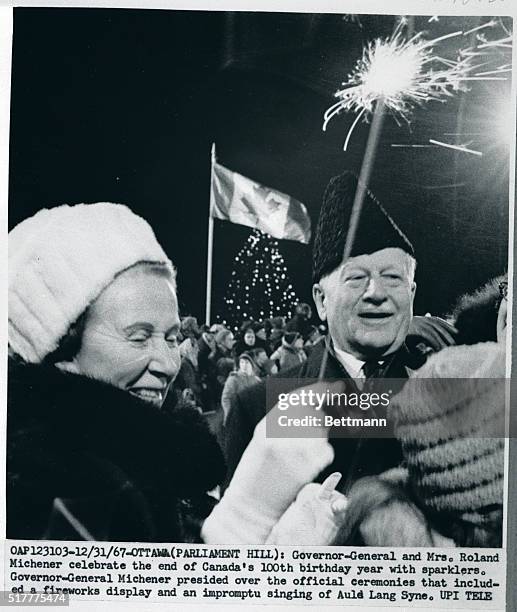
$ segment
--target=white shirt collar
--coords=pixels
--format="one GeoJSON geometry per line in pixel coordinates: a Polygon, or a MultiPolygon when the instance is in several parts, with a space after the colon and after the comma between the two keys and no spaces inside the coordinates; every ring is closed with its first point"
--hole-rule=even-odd
{"type": "Polygon", "coordinates": [[[364,378],[363,366],[365,363],[365,361],[359,359],[353,355],[349,353],[337,348],[334,344],[334,351],[336,356],[338,360],[345,369],[351,378],[364,378]]]}

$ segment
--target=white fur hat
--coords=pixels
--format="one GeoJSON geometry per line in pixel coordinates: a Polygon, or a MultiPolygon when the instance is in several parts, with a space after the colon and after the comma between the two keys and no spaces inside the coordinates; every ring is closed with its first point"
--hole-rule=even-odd
{"type": "Polygon", "coordinates": [[[70,326],[112,281],[117,274],[139,262],[154,262],[168,266],[174,274],[172,264],[159,244],[149,224],[124,205],[109,203],[61,205],[51,209],[44,209],[17,225],[8,235],[8,276],[9,280],[8,299],[9,316],[8,335],[10,349],[30,363],[40,363],[45,356],[54,351],[70,326]]]}

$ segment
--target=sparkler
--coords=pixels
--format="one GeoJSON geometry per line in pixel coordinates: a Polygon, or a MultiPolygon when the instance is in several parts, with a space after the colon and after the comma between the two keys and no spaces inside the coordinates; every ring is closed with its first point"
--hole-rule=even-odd
{"type": "MultiPolygon", "coordinates": [[[[475,46],[459,50],[459,58],[471,57],[485,60],[475,66],[470,66],[467,75],[462,78],[463,82],[476,81],[508,81],[508,74],[512,72],[512,63],[508,62],[509,52],[505,49],[511,48],[512,34],[502,19],[496,20],[492,19],[463,33],[463,36],[475,36],[475,46]],[[488,29],[496,33],[494,38],[488,39],[487,34],[488,29]],[[505,36],[500,36],[502,28],[505,36]],[[483,71],[479,70],[484,66],[483,71]]],[[[512,132],[509,128],[512,124],[512,117],[508,103],[505,98],[499,100],[495,92],[493,98],[493,119],[489,122],[484,116],[486,108],[478,108],[475,121],[481,122],[488,128],[483,131],[467,132],[447,132],[442,135],[449,137],[456,137],[456,142],[446,142],[436,139],[428,139],[428,144],[392,144],[392,148],[409,148],[420,149],[441,147],[480,157],[485,154],[479,148],[488,148],[489,152],[503,145],[508,146],[512,132]],[[459,137],[474,137],[469,143],[458,142],[459,137]],[[470,146],[474,141],[476,145],[475,149],[470,146]]]]}
{"type": "Polygon", "coordinates": [[[423,33],[419,32],[408,40],[404,40],[400,26],[389,39],[376,39],[364,49],[362,58],[358,62],[341,89],[334,95],[340,100],[328,108],[324,115],[323,131],[325,131],[330,120],[342,111],[350,111],[358,113],[345,139],[344,150],[347,150],[352,133],[361,118],[366,121],[373,112],[375,103],[381,100],[387,109],[397,120],[402,119],[408,122],[413,109],[431,100],[444,101],[458,91],[466,89],[463,83],[472,67],[470,56],[465,56],[454,61],[444,59],[433,53],[433,48],[437,43],[449,38],[462,35],[461,31],[451,33],[428,41],[423,38],[423,33]]]}

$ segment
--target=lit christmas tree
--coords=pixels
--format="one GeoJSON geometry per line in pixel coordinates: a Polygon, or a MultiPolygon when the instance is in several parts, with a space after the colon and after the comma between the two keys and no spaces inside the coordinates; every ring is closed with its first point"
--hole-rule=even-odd
{"type": "Polygon", "coordinates": [[[283,258],[278,249],[278,241],[255,228],[235,258],[230,281],[224,299],[226,311],[222,322],[231,327],[236,328],[246,319],[260,320],[277,316],[291,317],[298,300],[292,285],[289,280],[286,266],[283,258]]]}

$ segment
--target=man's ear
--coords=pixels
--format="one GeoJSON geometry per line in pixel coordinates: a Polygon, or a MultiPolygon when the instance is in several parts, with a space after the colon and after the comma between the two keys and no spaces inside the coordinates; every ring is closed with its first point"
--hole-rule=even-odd
{"type": "Polygon", "coordinates": [[[315,305],[319,316],[322,321],[325,321],[327,318],[325,303],[325,293],[323,288],[320,283],[315,283],[312,288],[312,294],[315,305]]]}
{"type": "Polygon", "coordinates": [[[415,282],[413,282],[411,288],[412,299],[413,298],[414,298],[416,291],[417,286],[415,282]]]}
{"type": "Polygon", "coordinates": [[[72,361],[64,361],[56,363],[55,366],[62,371],[71,373],[75,374],[79,374],[79,368],[77,362],[75,358],[73,358],[72,361]]]}

